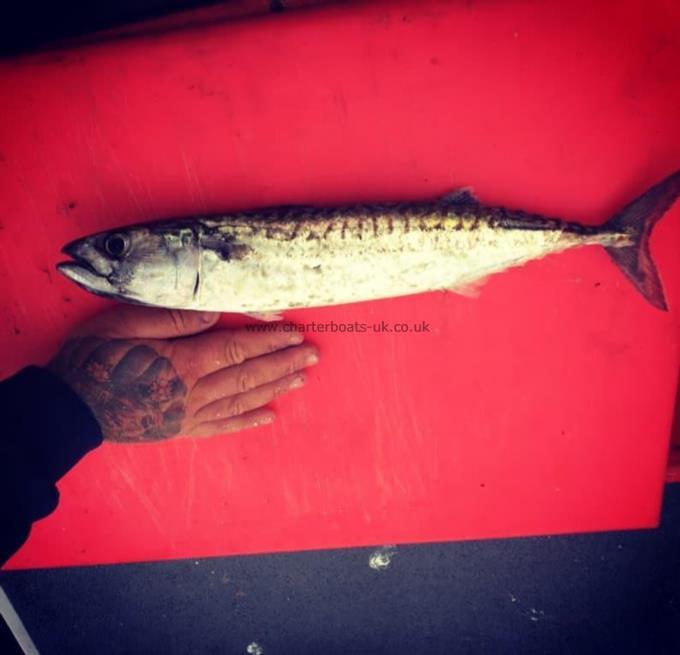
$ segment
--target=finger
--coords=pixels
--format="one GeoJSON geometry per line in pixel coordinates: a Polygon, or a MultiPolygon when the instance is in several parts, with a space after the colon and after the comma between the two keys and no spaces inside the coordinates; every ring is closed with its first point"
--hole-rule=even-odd
{"type": "Polygon", "coordinates": [[[232,433],[255,427],[272,423],[275,418],[274,412],[269,409],[257,409],[236,417],[214,421],[204,422],[199,424],[191,430],[189,436],[204,437],[232,433]]]}
{"type": "Polygon", "coordinates": [[[260,386],[277,380],[318,362],[318,350],[312,345],[302,345],[288,348],[284,350],[251,359],[240,365],[225,368],[200,378],[193,388],[190,402],[193,407],[200,408],[218,399],[243,393],[260,386]]]}
{"type": "Polygon", "coordinates": [[[75,334],[94,334],[98,336],[106,336],[130,339],[159,338],[171,338],[196,334],[206,330],[216,323],[219,317],[219,313],[211,312],[203,312],[147,307],[132,305],[117,305],[84,323],[76,328],[75,334]]]}
{"type": "Polygon", "coordinates": [[[247,360],[299,344],[303,341],[303,335],[298,331],[279,330],[268,332],[253,332],[243,329],[237,330],[222,330],[199,336],[189,340],[177,342],[174,346],[179,355],[186,351],[190,353],[190,359],[192,368],[198,378],[208,373],[231,366],[241,364],[247,360]]]}
{"type": "Polygon", "coordinates": [[[203,407],[195,413],[195,420],[202,422],[218,420],[238,416],[266,405],[274,399],[284,393],[302,387],[305,383],[305,377],[303,373],[296,373],[267,384],[262,385],[248,392],[219,399],[203,407]]]}

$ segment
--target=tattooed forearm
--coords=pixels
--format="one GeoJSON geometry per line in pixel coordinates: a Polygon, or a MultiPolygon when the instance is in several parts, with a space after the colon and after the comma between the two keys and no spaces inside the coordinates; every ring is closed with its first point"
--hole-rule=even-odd
{"type": "Polygon", "coordinates": [[[169,360],[147,345],[128,340],[86,337],[73,339],[66,343],[50,366],[88,405],[99,422],[105,439],[120,442],[140,442],[161,440],[179,434],[186,407],[187,388],[169,360]]]}

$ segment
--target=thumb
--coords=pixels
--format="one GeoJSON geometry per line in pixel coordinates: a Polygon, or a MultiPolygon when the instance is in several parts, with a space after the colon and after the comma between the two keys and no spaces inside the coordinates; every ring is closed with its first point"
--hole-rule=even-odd
{"type": "Polygon", "coordinates": [[[146,307],[134,305],[117,305],[79,326],[75,332],[79,334],[106,336],[117,338],[150,339],[163,339],[178,337],[200,333],[208,329],[216,323],[220,315],[219,313],[146,307]]]}

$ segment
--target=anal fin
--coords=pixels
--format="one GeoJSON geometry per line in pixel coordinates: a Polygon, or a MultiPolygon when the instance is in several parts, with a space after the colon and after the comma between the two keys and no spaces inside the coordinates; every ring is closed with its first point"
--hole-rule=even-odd
{"type": "Polygon", "coordinates": [[[280,321],[284,319],[283,315],[275,312],[246,312],[245,315],[261,321],[268,322],[280,321]]]}
{"type": "Polygon", "coordinates": [[[477,280],[456,285],[444,290],[469,298],[478,298],[481,292],[481,288],[487,281],[488,277],[484,277],[477,280]]]}

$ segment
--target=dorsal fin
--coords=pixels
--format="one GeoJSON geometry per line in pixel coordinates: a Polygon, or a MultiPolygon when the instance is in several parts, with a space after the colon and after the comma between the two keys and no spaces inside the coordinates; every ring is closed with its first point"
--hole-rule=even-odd
{"type": "Polygon", "coordinates": [[[445,195],[441,200],[442,203],[449,204],[459,204],[463,205],[480,204],[479,200],[474,193],[471,187],[464,187],[455,190],[445,195]]]}

